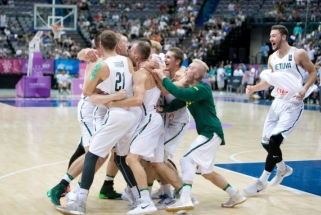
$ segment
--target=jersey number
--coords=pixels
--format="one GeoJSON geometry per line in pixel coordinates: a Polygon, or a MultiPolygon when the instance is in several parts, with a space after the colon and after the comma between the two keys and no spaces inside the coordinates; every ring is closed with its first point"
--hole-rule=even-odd
{"type": "Polygon", "coordinates": [[[117,72],[116,75],[115,90],[116,91],[121,91],[119,90],[124,89],[125,83],[125,78],[124,73],[117,72]]]}

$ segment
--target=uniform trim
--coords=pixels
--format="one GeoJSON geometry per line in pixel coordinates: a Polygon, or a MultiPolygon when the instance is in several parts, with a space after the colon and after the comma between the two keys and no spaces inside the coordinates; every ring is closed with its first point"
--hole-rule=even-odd
{"type": "Polygon", "coordinates": [[[303,110],[303,107],[302,107],[300,112],[297,118],[293,124],[292,126],[287,129],[280,132],[274,135],[276,135],[281,134],[288,131],[295,126],[301,115],[303,110]]]}
{"type": "MultiPolygon", "coordinates": [[[[96,126],[97,128],[96,123],[96,119],[97,118],[93,117],[94,125],[94,131],[97,131],[96,126]]],[[[95,109],[93,113],[93,116],[95,116],[95,115],[98,110],[98,109],[96,106],[95,109]]]]}
{"type": "Polygon", "coordinates": [[[297,64],[296,63],[296,68],[302,79],[303,81],[303,77],[299,69],[297,64]]]}
{"type": "Polygon", "coordinates": [[[147,115],[146,108],[144,104],[145,103],[142,104],[144,111],[144,115],[146,116],[147,115]]]}
{"type": "Polygon", "coordinates": [[[187,123],[184,123],[184,124],[179,132],[174,136],[170,139],[165,142],[164,145],[165,145],[169,142],[176,138],[183,130],[187,123]]]}
{"type": "Polygon", "coordinates": [[[107,113],[108,115],[108,116],[104,123],[101,124],[103,125],[107,124],[107,122],[109,118],[109,114],[110,110],[109,109],[107,113]]]}
{"type": "Polygon", "coordinates": [[[91,132],[89,128],[85,122],[83,122],[83,123],[87,130],[90,135],[91,136],[92,136],[91,132]]]}
{"type": "Polygon", "coordinates": [[[82,113],[82,109],[85,103],[84,102],[81,106],[80,111],[80,116],[82,120],[83,118],[82,113]]]}
{"type": "Polygon", "coordinates": [[[200,147],[204,145],[209,142],[209,141],[213,138],[209,139],[203,143],[200,144],[192,149],[187,153],[182,157],[184,157],[188,156],[188,155],[200,147]]]}
{"type": "Polygon", "coordinates": [[[152,114],[149,115],[149,120],[144,126],[141,130],[132,140],[130,144],[131,146],[132,142],[134,142],[134,141],[146,128],[151,121],[152,114]]]}

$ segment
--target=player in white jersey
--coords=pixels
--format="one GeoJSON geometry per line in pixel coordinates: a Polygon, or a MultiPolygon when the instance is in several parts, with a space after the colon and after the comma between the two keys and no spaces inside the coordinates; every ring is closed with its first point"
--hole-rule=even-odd
{"type": "MultiPolygon", "coordinates": [[[[92,117],[95,106],[91,102],[89,97],[82,94],[80,99],[78,103],[77,114],[78,112],[78,119],[81,129],[81,138],[80,143],[77,148],[75,152],[70,159],[67,172],[64,176],[62,180],[54,187],[47,191],[47,195],[52,203],[55,205],[60,205],[60,197],[66,192],[68,192],[69,183],[81,173],[83,168],[85,154],[88,150],[90,143],[90,139],[92,135],[95,131],[93,125],[93,117],[92,117]]],[[[105,101],[117,100],[125,98],[122,90],[114,94],[105,96],[104,97],[105,101]]],[[[121,195],[115,192],[113,185],[108,187],[108,198],[113,199],[120,198],[121,195]]],[[[95,43],[99,51],[100,45],[100,32],[95,37],[95,43]]],[[[111,168],[114,162],[109,162],[109,175],[117,174],[113,172],[118,168],[111,168]]],[[[99,161],[96,170],[104,163],[105,159],[99,159],[99,161]]],[[[66,196],[68,200],[72,200],[71,193],[67,194],[66,196]]],[[[78,186],[72,191],[75,191],[80,187],[78,186]]],[[[87,70],[86,68],[85,74],[87,74],[87,70]]]]}
{"type": "MultiPolygon", "coordinates": [[[[301,90],[294,93],[289,89],[293,84],[282,83],[281,76],[275,79],[273,84],[275,87],[272,93],[275,98],[273,102],[264,124],[262,139],[262,145],[268,153],[265,164],[265,168],[259,179],[253,184],[245,188],[244,192],[249,195],[256,195],[265,190],[267,186],[267,182],[271,173],[275,166],[277,166],[277,172],[274,178],[270,181],[270,185],[273,186],[280,184],[284,178],[292,174],[293,170],[292,168],[285,164],[280,147],[283,142],[295,128],[301,116],[304,109],[304,104],[302,100],[305,97],[308,90],[314,83],[316,79],[316,71],[305,50],[292,47],[287,43],[287,38],[289,34],[287,28],[281,25],[276,25],[271,27],[270,40],[272,44],[272,48],[275,52],[269,57],[268,65],[268,69],[275,73],[287,73],[296,79],[299,83],[303,84],[302,71],[300,67],[309,73],[309,76],[306,82],[301,89],[301,90]],[[294,95],[296,98],[292,99],[294,95]]],[[[248,94],[268,88],[272,82],[262,81],[256,85],[247,87],[246,92],[248,94]]]]}
{"type": "Polygon", "coordinates": [[[138,70],[134,73],[133,77],[139,84],[135,85],[136,90],[140,92],[130,98],[124,100],[112,102],[108,104],[111,107],[117,107],[136,106],[137,103],[142,104],[143,117],[137,128],[137,129],[130,144],[130,152],[127,157],[126,160],[133,172],[139,188],[140,190],[140,197],[135,208],[127,213],[128,215],[137,214],[142,214],[151,213],[157,210],[149,195],[146,173],[140,162],[143,159],[151,162],[154,158],[154,154],[155,150],[158,145],[163,145],[163,122],[161,116],[156,111],[156,105],[160,95],[160,91],[157,86],[154,77],[145,69],[150,55],[150,45],[146,42],[140,41],[136,41],[130,49],[129,56],[138,70]]]}
{"type": "MultiPolygon", "coordinates": [[[[141,118],[141,112],[139,107],[135,108],[109,108],[101,127],[92,137],[90,146],[85,158],[84,167],[81,181],[81,185],[75,202],[64,207],[58,206],[56,208],[61,214],[85,214],[86,203],[89,190],[94,178],[95,167],[99,157],[104,158],[107,156],[110,151],[123,136],[131,130],[135,130],[137,124],[141,118]]],[[[89,64],[88,67],[92,72],[89,77],[89,80],[86,80],[84,86],[84,95],[88,96],[92,94],[96,87],[99,87],[104,93],[112,94],[123,89],[126,90],[127,95],[129,96],[133,94],[133,85],[132,80],[133,66],[130,60],[125,57],[117,55],[115,51],[117,40],[116,34],[109,30],[101,32],[101,45],[103,49],[103,57],[107,59],[93,64],[89,64]],[[102,82],[98,85],[100,79],[102,82]]]]}
{"type": "MultiPolygon", "coordinates": [[[[117,193],[109,188],[111,181],[117,173],[115,170],[114,164],[116,164],[118,168],[121,172],[128,186],[125,190],[121,196],[122,199],[130,201],[133,206],[134,204],[134,198],[139,199],[139,193],[135,179],[131,170],[126,162],[126,157],[127,153],[120,154],[114,153],[114,162],[110,160],[107,166],[106,175],[103,186],[101,188],[99,195],[100,198],[108,198],[115,197],[117,193]]],[[[107,108],[103,105],[109,101],[98,95],[91,95],[90,99],[93,103],[97,105],[93,113],[94,131],[98,131],[103,121],[104,117],[107,112],[107,108]]],[[[116,33],[118,40],[116,47],[116,53],[123,56],[128,56],[128,40],[127,36],[122,34],[116,33]]],[[[97,51],[92,49],[84,49],[78,54],[78,58],[82,60],[93,61],[97,61],[97,51]]],[[[122,150],[125,151],[125,149],[122,150]]]]}
{"type": "MultiPolygon", "coordinates": [[[[164,148],[158,148],[156,154],[156,158],[152,165],[160,178],[161,186],[157,192],[152,194],[152,198],[162,198],[156,205],[158,209],[165,209],[165,204],[172,202],[173,194],[172,190],[170,186],[171,184],[175,189],[179,189],[181,186],[181,181],[179,180],[177,171],[167,162],[167,159],[173,157],[176,151],[179,144],[182,140],[188,128],[189,122],[189,113],[186,107],[180,109],[169,114],[165,114],[165,125],[164,148]]],[[[188,85],[185,80],[185,76],[184,71],[181,70],[181,66],[184,59],[184,54],[181,49],[175,47],[171,47],[168,51],[165,56],[165,69],[169,72],[169,76],[174,83],[178,86],[183,88],[188,87],[188,85]]],[[[166,90],[162,89],[162,94],[164,97],[163,103],[167,104],[176,98],[166,91],[166,90]]],[[[153,179],[149,178],[149,183],[151,187],[153,179]]]]}

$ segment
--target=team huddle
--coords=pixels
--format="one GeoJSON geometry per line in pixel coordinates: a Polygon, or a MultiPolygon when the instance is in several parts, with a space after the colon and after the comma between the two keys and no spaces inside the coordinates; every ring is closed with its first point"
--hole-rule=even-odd
{"type": "MultiPolygon", "coordinates": [[[[185,69],[182,65],[184,58],[184,54],[181,49],[174,47],[170,48],[165,55],[161,55],[162,46],[157,42],[141,39],[136,40],[128,52],[128,39],[123,35],[106,30],[96,35],[95,40],[96,50],[90,49],[82,50],[78,55],[79,59],[88,61],[84,81],[83,93],[78,104],[78,117],[81,127],[81,141],[70,160],[67,173],[58,184],[47,192],[49,198],[59,212],[63,214],[85,214],[87,197],[96,172],[110,156],[106,171],[106,176],[98,198],[109,199],[123,199],[130,203],[129,215],[140,214],[149,214],[159,210],[165,210],[169,212],[179,212],[192,210],[199,202],[191,193],[195,171],[230,195],[228,200],[220,206],[230,208],[247,200],[238,190],[231,186],[223,176],[213,171],[216,153],[220,145],[225,145],[224,134],[221,123],[216,114],[211,87],[201,81],[209,69],[203,61],[196,59],[185,69]],[[194,118],[198,135],[184,155],[180,160],[181,174],[177,171],[175,164],[171,161],[188,128],[190,114],[194,118]],[[119,169],[128,185],[121,195],[113,189],[113,180],[119,169]],[[68,184],[82,172],[81,179],[76,187],[70,192],[68,184]],[[152,187],[155,180],[160,181],[161,188],[156,192],[152,193],[152,187]],[[65,207],[60,204],[60,198],[65,195],[68,203],[65,207]],[[161,199],[156,203],[151,199],[161,199]]],[[[266,189],[266,182],[259,181],[244,190],[249,195],[258,194],[251,190],[261,186],[266,189]]],[[[275,142],[284,137],[275,136],[271,130],[265,142],[267,146],[269,138],[275,142]]],[[[277,168],[285,168],[282,178],[292,174],[292,169],[282,164],[277,168]]],[[[247,91],[252,94],[256,89],[252,85],[247,91]]],[[[274,184],[279,184],[283,179],[278,179],[274,184]]],[[[271,155],[277,150],[272,147],[271,155]]],[[[266,151],[270,154],[268,146],[266,151]]]]}

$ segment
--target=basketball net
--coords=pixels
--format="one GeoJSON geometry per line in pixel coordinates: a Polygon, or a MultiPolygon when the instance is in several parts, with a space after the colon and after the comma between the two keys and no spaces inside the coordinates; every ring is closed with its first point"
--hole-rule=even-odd
{"type": "Polygon", "coordinates": [[[63,26],[59,25],[53,25],[52,28],[52,30],[54,34],[54,39],[61,39],[61,35],[63,28],[63,26]]]}

